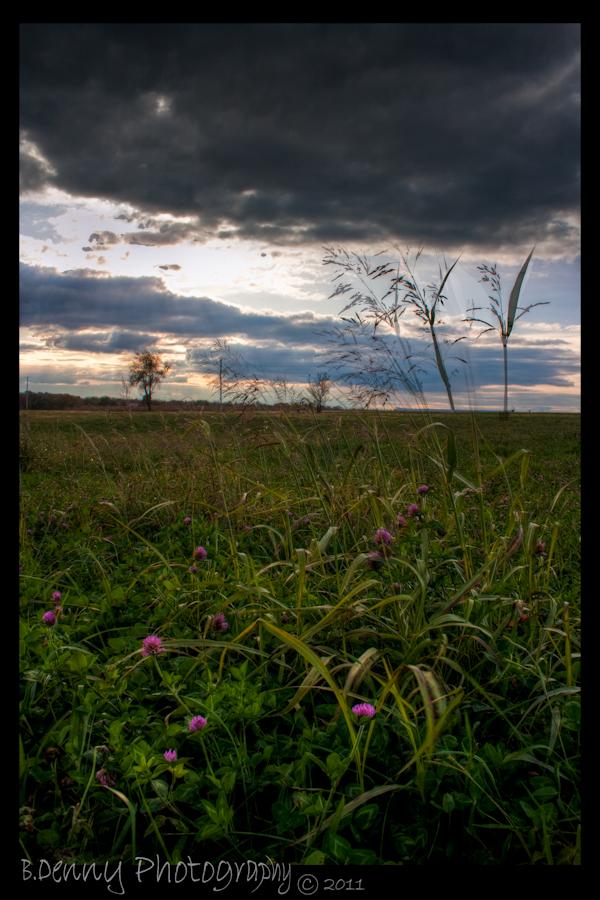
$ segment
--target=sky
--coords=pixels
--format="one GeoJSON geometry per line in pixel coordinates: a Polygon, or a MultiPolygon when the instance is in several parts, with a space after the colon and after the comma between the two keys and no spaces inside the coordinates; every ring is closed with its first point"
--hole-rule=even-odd
{"type": "MultiPolygon", "coordinates": [[[[453,265],[436,323],[457,408],[501,409],[504,395],[503,349],[499,333],[464,321],[473,305],[493,325],[489,283],[481,284],[482,266],[498,266],[504,312],[519,271],[534,248],[519,299],[519,311],[538,303],[516,322],[508,342],[508,404],[517,410],[577,412],[580,408],[580,24],[38,24],[20,25],[20,389],[79,395],[118,396],[134,354],[149,350],[173,365],[156,399],[215,399],[205,359],[236,353],[266,379],[283,377],[299,392],[322,371],[334,375],[332,355],[343,309],[356,293],[390,304],[391,274],[373,281],[364,271],[386,262],[405,275],[403,256],[423,292],[453,265]],[[214,351],[217,339],[229,351],[214,351]],[[340,283],[348,292],[332,296],[340,283]]],[[[378,332],[404,368],[419,360],[421,382],[430,408],[448,408],[448,397],[433,358],[429,337],[401,289],[400,335],[382,325],[378,332]]],[[[349,392],[337,384],[330,402],[349,403],[349,392]]],[[[411,398],[396,395],[395,405],[412,406],[411,398]]],[[[343,316],[362,312],[364,301],[343,316]]]]}

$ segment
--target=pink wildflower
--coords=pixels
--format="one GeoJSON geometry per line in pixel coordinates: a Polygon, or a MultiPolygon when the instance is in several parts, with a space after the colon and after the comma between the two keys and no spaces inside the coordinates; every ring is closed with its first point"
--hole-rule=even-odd
{"type": "Polygon", "coordinates": [[[429,487],[425,485],[421,486],[417,489],[417,494],[420,495],[425,494],[429,489],[429,487]]]}
{"type": "Polygon", "coordinates": [[[207,557],[207,553],[205,549],[203,547],[199,546],[194,551],[194,558],[197,559],[205,560],[207,557]]]}
{"type": "Polygon", "coordinates": [[[540,541],[542,540],[538,540],[537,543],[536,552],[535,550],[535,555],[545,556],[547,555],[544,551],[546,544],[547,543],[540,541]]]}
{"type": "Polygon", "coordinates": [[[161,637],[154,635],[144,638],[143,643],[142,656],[146,657],[150,655],[155,655],[160,652],[164,651],[164,649],[161,645],[161,637]]]}
{"type": "Polygon", "coordinates": [[[189,568],[190,573],[194,574],[195,573],[198,571],[197,566],[193,565],[192,564],[189,568]]]}
{"type": "Polygon", "coordinates": [[[210,627],[211,631],[223,632],[227,630],[228,624],[223,613],[219,613],[212,617],[210,627]]]}
{"type": "Polygon", "coordinates": [[[52,596],[52,602],[57,603],[60,599],[61,595],[61,591],[55,591],[52,596]]]}
{"type": "Polygon", "coordinates": [[[398,515],[396,520],[398,525],[401,527],[405,525],[406,521],[404,517],[400,515],[398,515]]]}
{"type": "Polygon", "coordinates": [[[55,612],[49,611],[43,615],[42,620],[46,625],[50,626],[54,626],[57,622],[55,612]]]}
{"type": "Polygon", "coordinates": [[[164,757],[167,762],[172,763],[176,761],[177,759],[177,752],[178,751],[169,749],[164,753],[164,757]]]}
{"type": "Polygon", "coordinates": [[[98,782],[102,785],[104,790],[115,785],[115,782],[110,775],[106,770],[102,768],[96,773],[95,777],[98,782]]]}
{"type": "Polygon", "coordinates": [[[377,568],[377,566],[380,562],[382,558],[383,554],[377,551],[370,554],[367,560],[368,568],[372,570],[377,568]]]}
{"type": "Polygon", "coordinates": [[[383,529],[379,529],[375,535],[375,542],[385,544],[389,544],[392,539],[391,534],[387,531],[383,529]]]}
{"type": "Polygon", "coordinates": [[[195,732],[199,731],[207,724],[207,720],[200,716],[195,716],[191,721],[189,727],[189,731],[195,732]]]}
{"type": "Polygon", "coordinates": [[[189,525],[191,522],[191,518],[187,517],[184,519],[184,523],[187,525],[189,525]]]}
{"type": "Polygon", "coordinates": [[[415,504],[411,504],[408,508],[407,513],[407,515],[413,517],[411,516],[419,515],[420,511],[419,506],[415,504]]]}
{"type": "Polygon", "coordinates": [[[352,713],[353,712],[359,717],[365,716],[372,717],[374,716],[376,711],[374,707],[371,704],[365,703],[355,705],[352,709],[352,713]]]}

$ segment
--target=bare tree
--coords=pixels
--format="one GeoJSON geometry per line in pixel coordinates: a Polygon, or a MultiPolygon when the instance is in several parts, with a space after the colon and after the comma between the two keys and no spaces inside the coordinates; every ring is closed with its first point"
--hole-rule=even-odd
{"type": "Polygon", "coordinates": [[[131,394],[131,385],[128,380],[123,376],[121,380],[120,395],[122,399],[128,407],[130,406],[131,394]]]}
{"type": "Polygon", "coordinates": [[[326,373],[319,373],[314,383],[309,379],[307,388],[307,392],[309,396],[315,403],[317,413],[321,413],[324,403],[331,391],[331,380],[326,373]]]}
{"type": "MultiPolygon", "coordinates": [[[[407,390],[415,397],[420,405],[426,406],[422,386],[416,373],[426,371],[414,361],[420,358],[426,362],[434,362],[446,389],[451,409],[455,410],[449,377],[456,372],[448,374],[441,345],[458,343],[464,337],[453,340],[440,338],[436,328],[444,323],[439,319],[438,307],[442,307],[446,298],[442,292],[456,262],[443,274],[440,266],[440,286],[429,285],[430,297],[419,287],[414,268],[422,250],[417,251],[412,270],[409,263],[409,248],[403,254],[396,245],[391,244],[400,253],[401,261],[395,265],[385,264],[372,269],[366,257],[353,253],[354,261],[345,249],[324,248],[330,256],[323,263],[339,265],[342,270],[332,279],[337,281],[347,270],[357,275],[368,293],[355,292],[340,314],[347,326],[323,332],[334,346],[324,353],[327,365],[335,365],[343,380],[357,388],[363,384],[363,393],[373,392],[385,402],[399,390],[407,390]],[[400,334],[400,317],[411,307],[431,339],[433,358],[429,352],[412,353],[409,341],[400,334]],[[365,279],[375,280],[395,272],[390,289],[380,300],[365,279]],[[355,318],[344,318],[343,313],[361,303],[363,318],[357,313],[355,318]],[[393,348],[387,338],[395,334],[398,345],[393,348]],[[398,296],[400,285],[406,289],[401,301],[398,296]],[[395,297],[390,306],[384,302],[392,293],[395,297]],[[408,274],[400,274],[401,262],[408,274]]],[[[343,294],[351,289],[351,285],[340,283],[330,298],[343,294]]],[[[455,356],[462,364],[466,361],[455,356]]]]}
{"type": "Polygon", "coordinates": [[[152,354],[147,350],[141,353],[136,353],[135,357],[130,366],[129,385],[138,387],[143,393],[142,400],[148,405],[148,411],[151,411],[151,403],[153,394],[173,366],[169,363],[163,364],[161,354],[152,354]]]}
{"type": "MultiPolygon", "coordinates": [[[[476,339],[488,331],[495,330],[499,333],[503,346],[505,383],[504,388],[504,416],[508,417],[507,389],[508,381],[507,350],[508,340],[515,322],[532,308],[539,305],[548,305],[550,301],[534,303],[524,309],[517,306],[520,292],[527,269],[535,248],[535,244],[517,277],[511,292],[506,317],[503,310],[502,301],[500,278],[496,265],[490,267],[486,265],[478,266],[478,270],[484,274],[480,281],[492,284],[492,294],[488,295],[491,302],[490,310],[497,320],[496,325],[482,319],[471,317],[463,320],[470,323],[477,322],[488,326],[478,334],[476,339]],[[520,309],[522,310],[517,317],[516,312],[520,309]]],[[[484,307],[476,307],[472,306],[470,312],[480,311],[484,307]]]]}

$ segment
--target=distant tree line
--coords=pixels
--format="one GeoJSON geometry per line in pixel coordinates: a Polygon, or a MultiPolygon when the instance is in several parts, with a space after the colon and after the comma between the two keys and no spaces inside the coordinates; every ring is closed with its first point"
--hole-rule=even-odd
{"type": "MultiPolygon", "coordinates": [[[[89,411],[116,407],[130,410],[134,412],[142,412],[147,411],[147,405],[143,398],[132,398],[124,399],[105,395],[83,397],[67,394],[28,391],[27,403],[25,391],[19,393],[20,409],[41,410],[74,410],[89,411]]],[[[159,411],[177,411],[181,410],[200,411],[219,411],[219,401],[201,400],[160,400],[152,399],[152,405],[159,411]]],[[[261,409],[288,409],[293,408],[294,404],[279,403],[275,404],[256,403],[255,407],[261,409]]],[[[242,408],[242,404],[223,401],[222,406],[224,411],[230,411],[242,408]]],[[[341,407],[328,407],[333,410],[341,407]]]]}

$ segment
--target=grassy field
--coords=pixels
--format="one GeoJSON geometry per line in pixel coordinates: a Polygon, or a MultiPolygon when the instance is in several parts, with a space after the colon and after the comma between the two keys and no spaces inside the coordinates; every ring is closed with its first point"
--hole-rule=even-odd
{"type": "Polygon", "coordinates": [[[580,865],[580,414],[442,414],[324,412],[219,414],[20,412],[20,835],[22,854],[32,861],[105,862],[145,857],[250,860],[303,864],[580,865]]]}

